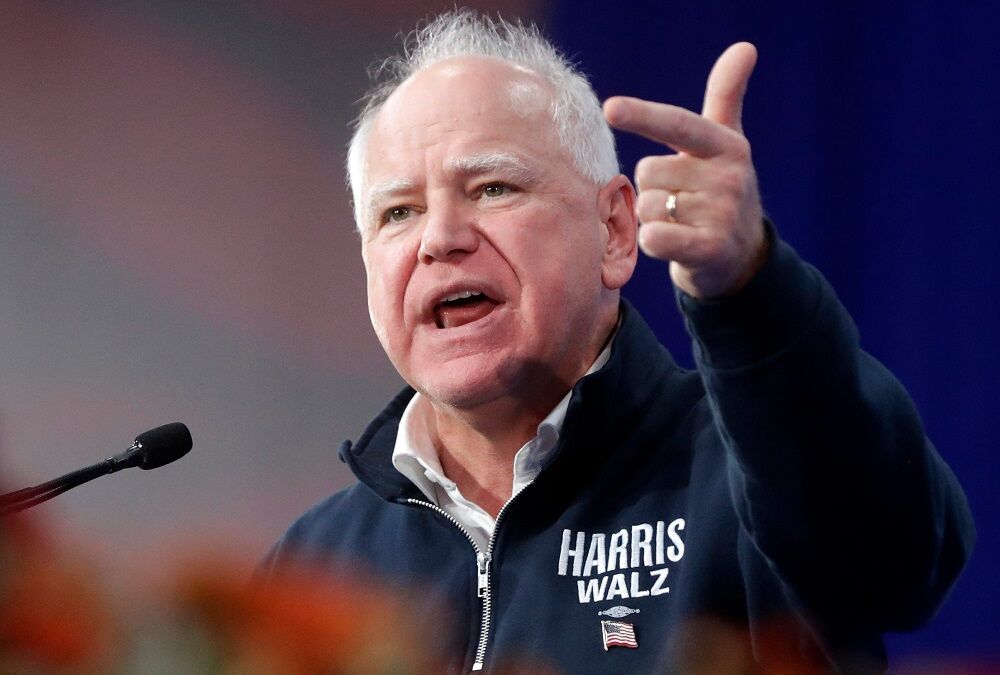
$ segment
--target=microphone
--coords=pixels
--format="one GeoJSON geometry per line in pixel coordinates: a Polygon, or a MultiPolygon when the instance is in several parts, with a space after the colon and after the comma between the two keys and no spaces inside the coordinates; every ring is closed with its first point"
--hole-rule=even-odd
{"type": "Polygon", "coordinates": [[[117,463],[113,471],[136,466],[144,470],[154,469],[177,460],[191,450],[193,443],[189,430],[183,423],[176,422],[163,425],[139,434],[129,448],[110,459],[117,463]]]}
{"type": "Polygon", "coordinates": [[[0,495],[0,515],[9,515],[35,506],[77,486],[101,476],[136,466],[144,470],[154,469],[179,459],[191,450],[193,443],[189,430],[183,423],[175,422],[151,429],[137,436],[130,447],[122,452],[90,466],[83,468],[37,486],[0,495]]]}

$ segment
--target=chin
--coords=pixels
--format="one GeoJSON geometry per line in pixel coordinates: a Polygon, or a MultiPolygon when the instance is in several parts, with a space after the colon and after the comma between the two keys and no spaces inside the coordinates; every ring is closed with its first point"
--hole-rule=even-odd
{"type": "Polygon", "coordinates": [[[523,379],[522,374],[523,369],[508,363],[497,362],[495,359],[481,358],[487,355],[452,360],[432,370],[431,376],[417,382],[415,388],[436,403],[457,409],[470,410],[492,402],[516,390],[523,379]]]}

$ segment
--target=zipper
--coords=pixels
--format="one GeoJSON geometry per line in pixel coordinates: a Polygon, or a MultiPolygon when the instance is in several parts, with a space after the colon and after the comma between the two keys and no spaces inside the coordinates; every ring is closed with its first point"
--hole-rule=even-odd
{"type": "Polygon", "coordinates": [[[501,520],[509,505],[523,490],[526,485],[503,504],[497,515],[493,531],[488,543],[487,550],[483,552],[465,527],[453,516],[439,506],[423,500],[411,498],[404,499],[407,503],[428,508],[442,515],[456,526],[466,537],[476,553],[477,577],[477,597],[482,600],[481,627],[472,672],[483,670],[492,619],[492,597],[490,579],[490,566],[494,545],[501,520]]]}
{"type": "MultiPolygon", "coordinates": [[[[498,513],[491,536],[488,542],[487,550],[484,556],[485,568],[485,578],[481,577],[481,583],[485,581],[485,588],[481,593],[483,600],[483,607],[480,637],[472,670],[477,671],[481,670],[484,665],[486,651],[489,638],[492,616],[492,605],[491,588],[489,576],[489,565],[492,559],[493,550],[500,523],[509,505],[524,488],[505,502],[498,513]]],[[[484,570],[480,568],[480,575],[484,570]]]]}

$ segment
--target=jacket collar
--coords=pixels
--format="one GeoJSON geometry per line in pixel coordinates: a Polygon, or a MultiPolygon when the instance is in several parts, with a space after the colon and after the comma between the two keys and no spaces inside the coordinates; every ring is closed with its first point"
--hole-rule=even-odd
{"type": "MultiPolygon", "coordinates": [[[[620,307],[622,319],[607,364],[598,371],[582,378],[574,386],[559,444],[549,463],[550,467],[583,461],[598,448],[606,448],[612,440],[609,436],[650,404],[654,398],[663,394],[662,385],[666,376],[678,368],[669,353],[660,343],[640,315],[626,300],[622,299],[620,307]],[[563,448],[585,445],[580,451],[564,452],[563,448]],[[573,439],[587,439],[585,444],[575,443],[573,439]]],[[[348,464],[359,480],[385,499],[395,501],[407,498],[421,498],[422,494],[414,484],[396,470],[391,460],[400,419],[407,404],[416,392],[406,386],[369,425],[356,444],[344,443],[340,449],[340,458],[348,464]]]]}

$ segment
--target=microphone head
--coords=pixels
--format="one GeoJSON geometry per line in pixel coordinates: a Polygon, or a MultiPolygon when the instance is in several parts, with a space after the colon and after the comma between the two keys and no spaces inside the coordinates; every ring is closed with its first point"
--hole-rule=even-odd
{"type": "Polygon", "coordinates": [[[139,460],[137,465],[144,470],[154,469],[174,461],[185,455],[191,450],[193,443],[191,435],[185,424],[178,422],[174,422],[151,429],[137,436],[134,441],[139,445],[138,452],[139,460]]]}

